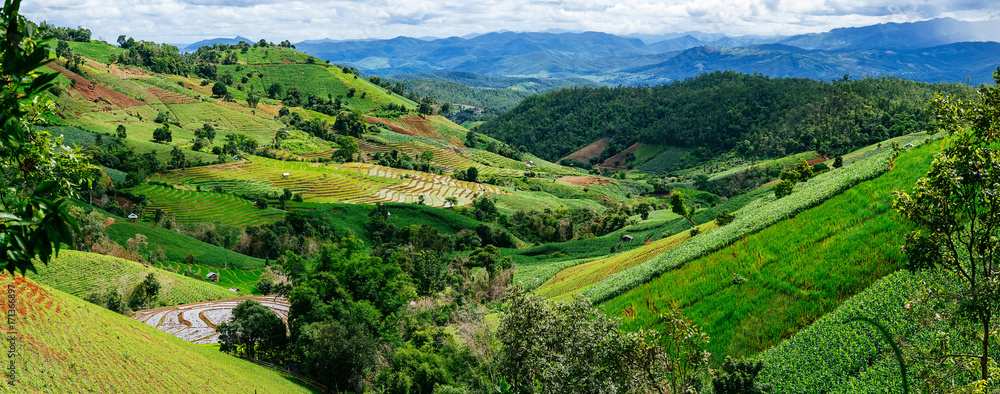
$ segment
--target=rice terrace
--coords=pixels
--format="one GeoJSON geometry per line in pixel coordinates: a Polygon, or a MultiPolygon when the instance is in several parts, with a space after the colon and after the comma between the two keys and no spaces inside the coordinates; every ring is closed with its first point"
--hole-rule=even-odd
{"type": "Polygon", "coordinates": [[[0,285],[7,289],[1,392],[516,394],[553,393],[996,393],[1000,387],[1000,259],[1000,33],[996,3],[946,2],[919,9],[901,3],[752,8],[727,0],[709,6],[686,0],[671,5],[510,3],[431,4],[235,2],[67,5],[10,0],[1,9],[0,106],[0,251],[6,257],[0,285]]]}

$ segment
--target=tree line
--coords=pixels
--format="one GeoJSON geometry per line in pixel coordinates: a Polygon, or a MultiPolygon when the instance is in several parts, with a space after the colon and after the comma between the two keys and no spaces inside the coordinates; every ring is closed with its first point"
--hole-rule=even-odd
{"type": "Polygon", "coordinates": [[[657,86],[576,87],[529,97],[509,112],[480,126],[480,131],[515,146],[524,145],[529,151],[549,160],[556,160],[601,138],[609,137],[620,146],[628,146],[636,142],[691,148],[704,148],[708,156],[728,153],[749,158],[767,158],[814,150],[826,155],[839,155],[863,146],[907,133],[925,130],[932,121],[925,104],[938,92],[965,97],[972,91],[964,85],[919,83],[892,77],[851,80],[847,77],[831,82],[716,71],[670,84],[657,86]]]}

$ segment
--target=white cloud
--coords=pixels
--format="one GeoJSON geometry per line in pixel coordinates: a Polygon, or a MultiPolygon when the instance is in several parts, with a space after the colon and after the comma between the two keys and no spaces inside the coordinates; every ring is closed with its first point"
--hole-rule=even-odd
{"type": "Polygon", "coordinates": [[[93,36],[112,41],[121,33],[143,40],[173,43],[189,43],[205,38],[242,36],[273,41],[331,38],[344,39],[436,36],[443,37],[501,30],[536,31],[551,29],[602,31],[615,34],[655,34],[689,31],[720,32],[732,35],[753,34],[796,34],[829,30],[838,27],[922,20],[937,17],[977,20],[1000,18],[1000,5],[992,0],[670,0],[663,1],[571,0],[560,1],[494,0],[328,0],[312,1],[256,0],[38,0],[22,4],[22,12],[33,20],[44,20],[60,26],[82,26],[92,29],[93,36]]]}

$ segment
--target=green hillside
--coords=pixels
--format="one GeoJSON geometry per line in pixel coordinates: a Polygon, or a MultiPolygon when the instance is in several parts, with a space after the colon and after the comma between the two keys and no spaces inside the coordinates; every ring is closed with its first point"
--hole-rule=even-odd
{"type": "MultiPolygon", "coordinates": [[[[291,379],[269,369],[221,352],[217,348],[195,345],[129,318],[101,308],[48,286],[38,284],[33,280],[2,275],[0,285],[14,285],[17,308],[14,314],[17,333],[17,355],[12,361],[5,351],[0,360],[6,367],[11,360],[16,371],[16,383],[0,385],[0,393],[44,392],[214,392],[223,393],[274,392],[312,392],[291,379]]],[[[8,312],[8,303],[3,303],[4,314],[8,312]]]]}
{"type": "Polygon", "coordinates": [[[189,254],[194,257],[199,265],[211,268],[220,268],[225,267],[243,269],[261,269],[265,265],[263,260],[247,256],[185,236],[174,231],[155,226],[147,222],[130,222],[126,219],[118,218],[114,223],[106,227],[107,234],[111,240],[124,245],[129,238],[134,238],[136,234],[142,234],[147,237],[149,244],[161,247],[168,261],[183,262],[189,254]]]}
{"type": "Polygon", "coordinates": [[[613,138],[619,150],[638,142],[694,149],[692,161],[702,163],[732,155],[742,158],[773,158],[813,150],[834,156],[899,135],[924,130],[931,120],[925,106],[935,93],[954,94],[967,97],[971,92],[968,86],[956,84],[928,84],[893,78],[868,78],[850,81],[826,82],[803,79],[779,78],[719,71],[675,83],[650,87],[628,86],[566,89],[531,97],[500,117],[479,127],[483,132],[514,146],[525,145],[529,151],[553,161],[605,137],[613,138]]]}
{"type": "Polygon", "coordinates": [[[748,356],[768,348],[835,308],[848,298],[901,267],[904,260],[899,248],[904,234],[912,227],[892,209],[891,191],[907,188],[925,173],[934,155],[944,143],[937,141],[900,156],[892,170],[876,179],[862,183],[812,208],[757,233],[741,238],[730,246],[666,272],[648,282],[604,303],[601,308],[613,315],[627,316],[622,324],[632,328],[655,326],[658,312],[676,304],[711,336],[710,350],[719,361],[725,356],[748,356]]]}
{"type": "Polygon", "coordinates": [[[161,284],[159,299],[164,306],[233,298],[234,293],[208,282],[202,281],[154,268],[135,262],[108,256],[69,250],[65,250],[60,253],[58,258],[54,259],[47,265],[39,265],[37,273],[28,274],[29,278],[74,296],[84,299],[91,295],[104,294],[114,289],[120,294],[127,295],[152,272],[161,284]]]}

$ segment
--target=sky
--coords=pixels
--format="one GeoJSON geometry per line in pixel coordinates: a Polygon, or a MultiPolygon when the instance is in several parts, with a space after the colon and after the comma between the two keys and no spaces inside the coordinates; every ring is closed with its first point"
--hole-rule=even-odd
{"type": "Polygon", "coordinates": [[[408,37],[447,37],[504,30],[517,31],[597,31],[620,35],[639,34],[660,34],[695,31],[735,35],[788,35],[827,31],[834,28],[861,26],[890,22],[910,22],[942,17],[971,21],[1000,20],[1000,2],[993,0],[668,0],[664,1],[578,0],[559,1],[509,0],[324,0],[317,1],[256,0],[33,0],[22,3],[21,12],[33,21],[46,21],[57,26],[86,27],[92,31],[92,38],[113,42],[122,34],[141,40],[185,45],[207,38],[243,36],[256,41],[262,38],[275,43],[288,39],[292,42],[314,39],[359,39],[408,37]]]}

